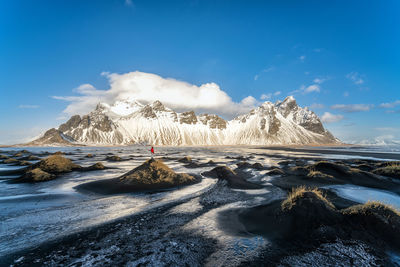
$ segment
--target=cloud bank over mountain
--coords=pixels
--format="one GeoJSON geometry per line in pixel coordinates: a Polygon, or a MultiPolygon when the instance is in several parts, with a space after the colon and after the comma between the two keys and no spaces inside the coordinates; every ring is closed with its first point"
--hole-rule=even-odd
{"type": "Polygon", "coordinates": [[[233,101],[231,97],[216,84],[212,82],[203,84],[199,86],[182,81],[170,78],[164,78],[158,75],[136,71],[123,74],[111,73],[101,73],[109,80],[110,88],[106,90],[100,90],[89,84],[83,84],[74,90],[79,96],[54,96],[53,98],[70,102],[64,112],[70,115],[77,114],[85,114],[91,110],[100,102],[113,103],[116,101],[126,99],[133,99],[146,104],[159,100],[168,106],[179,111],[192,110],[199,112],[217,113],[223,116],[230,117],[246,112],[255,107],[259,103],[254,97],[249,96],[238,102],[233,101]]]}

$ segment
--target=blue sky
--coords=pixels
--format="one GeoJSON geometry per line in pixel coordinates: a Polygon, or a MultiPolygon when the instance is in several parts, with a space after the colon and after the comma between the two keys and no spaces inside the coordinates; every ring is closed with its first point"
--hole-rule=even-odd
{"type": "Polygon", "coordinates": [[[83,84],[90,84],[99,90],[110,89],[109,78],[103,72],[123,74],[135,71],[155,74],[165,78],[171,78],[199,86],[206,83],[216,83],[236,104],[251,95],[258,101],[276,101],[292,94],[301,106],[309,106],[324,119],[326,127],[344,141],[395,141],[400,139],[400,1],[138,1],[112,0],[104,1],[30,1],[6,0],[0,2],[0,124],[0,145],[24,141],[64,122],[68,115],[63,112],[70,103],[52,97],[80,95],[76,89],[83,84]]]}

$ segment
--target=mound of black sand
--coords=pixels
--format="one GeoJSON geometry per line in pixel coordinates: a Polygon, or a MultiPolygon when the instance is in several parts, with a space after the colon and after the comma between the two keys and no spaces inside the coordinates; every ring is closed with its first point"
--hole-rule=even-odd
{"type": "Polygon", "coordinates": [[[31,161],[41,160],[40,159],[40,158],[33,155],[30,155],[20,158],[20,160],[31,161]]]}
{"type": "Polygon", "coordinates": [[[357,239],[369,243],[373,246],[382,245],[392,248],[400,248],[400,213],[393,208],[384,204],[377,202],[371,202],[361,205],[355,205],[339,211],[318,189],[308,189],[304,187],[299,187],[291,192],[287,198],[282,201],[278,200],[266,205],[258,206],[253,208],[238,210],[238,216],[239,220],[244,226],[247,231],[254,234],[261,234],[266,236],[272,240],[279,240],[279,242],[299,242],[306,245],[333,241],[339,239],[346,240],[352,240],[357,239]]]}
{"type": "Polygon", "coordinates": [[[77,187],[79,189],[105,194],[111,194],[144,191],[150,191],[170,188],[197,183],[201,180],[197,177],[182,173],[176,173],[160,160],[150,159],[134,169],[123,175],[117,178],[97,181],[84,184],[77,187]]]}
{"type": "MultiPolygon", "coordinates": [[[[362,232],[374,233],[390,243],[395,245],[396,247],[400,247],[400,213],[392,207],[378,202],[368,202],[363,205],[356,205],[343,210],[342,213],[344,216],[349,227],[353,228],[357,228],[365,231],[356,232],[352,235],[355,236],[358,234],[362,235],[362,232]]],[[[362,239],[362,236],[358,237],[362,239]]]]}
{"type": "Polygon", "coordinates": [[[4,162],[2,163],[7,164],[15,164],[19,162],[17,159],[12,158],[8,158],[2,161],[4,162]]]}
{"type": "Polygon", "coordinates": [[[262,188],[262,186],[257,184],[252,183],[247,181],[236,173],[236,172],[225,166],[218,166],[209,171],[202,173],[202,175],[213,178],[217,178],[222,180],[226,180],[228,182],[228,186],[232,188],[239,189],[257,189],[262,188]]]}
{"type": "MultiPolygon", "coordinates": [[[[73,163],[70,159],[66,158],[60,153],[49,156],[37,163],[33,164],[22,170],[22,174],[20,177],[10,181],[14,183],[39,182],[48,181],[56,178],[61,174],[73,171],[85,171],[102,170],[106,168],[102,163],[97,163],[91,166],[87,167],[83,167],[77,164],[73,163]]],[[[16,170],[14,174],[21,174],[21,170],[16,170]]]]}
{"type": "Polygon", "coordinates": [[[282,169],[278,168],[274,168],[266,174],[271,175],[284,175],[285,173],[282,169]]]}
{"type": "Polygon", "coordinates": [[[118,156],[114,155],[110,156],[107,156],[106,159],[108,161],[115,162],[122,161],[122,158],[118,156]]]}
{"type": "Polygon", "coordinates": [[[264,170],[265,168],[262,164],[257,162],[258,163],[251,164],[245,161],[243,161],[236,164],[237,165],[239,169],[249,169],[264,170]]]}
{"type": "Polygon", "coordinates": [[[396,178],[400,179],[400,162],[389,162],[391,163],[380,164],[378,168],[372,171],[375,174],[389,177],[396,178]]]}
{"type": "Polygon", "coordinates": [[[183,163],[191,163],[192,161],[191,157],[187,156],[184,157],[177,160],[180,162],[183,163]]]}
{"type": "Polygon", "coordinates": [[[302,166],[296,166],[292,167],[286,166],[281,169],[285,172],[280,179],[276,179],[272,181],[273,184],[285,189],[289,189],[293,187],[302,185],[311,186],[321,186],[331,184],[352,184],[381,189],[388,190],[396,192],[400,192],[400,185],[394,181],[385,177],[385,176],[395,178],[399,175],[400,166],[393,162],[391,163],[380,163],[365,161],[349,161],[344,160],[335,162],[325,161],[321,161],[311,164],[306,164],[302,166]],[[361,165],[355,165],[361,163],[361,165]],[[367,171],[372,169],[372,171],[367,171]]]}
{"type": "Polygon", "coordinates": [[[18,177],[18,182],[40,182],[52,180],[56,178],[56,175],[44,171],[39,168],[34,168],[36,169],[29,170],[23,174],[19,179],[18,177]]]}
{"type": "Polygon", "coordinates": [[[103,170],[108,168],[104,166],[101,162],[98,162],[90,166],[86,167],[82,167],[78,170],[83,171],[88,171],[103,170]]]}
{"type": "Polygon", "coordinates": [[[81,168],[82,167],[74,163],[69,159],[62,156],[62,154],[54,154],[41,161],[36,164],[32,166],[37,167],[44,171],[51,173],[61,173],[70,172],[81,168]]]}

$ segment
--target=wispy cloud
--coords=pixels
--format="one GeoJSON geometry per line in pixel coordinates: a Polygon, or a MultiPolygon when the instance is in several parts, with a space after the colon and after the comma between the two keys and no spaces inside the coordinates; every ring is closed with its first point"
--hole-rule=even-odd
{"type": "Polygon", "coordinates": [[[316,78],[312,81],[317,84],[321,84],[326,81],[326,78],[316,78]]]}
{"type": "Polygon", "coordinates": [[[18,108],[25,109],[36,109],[40,107],[39,105],[19,105],[18,108]]]}
{"type": "Polygon", "coordinates": [[[306,57],[305,55],[301,55],[299,58],[300,61],[303,62],[305,61],[306,57]]]}
{"type": "Polygon", "coordinates": [[[363,78],[364,76],[359,74],[358,72],[350,72],[350,73],[346,75],[346,78],[350,79],[354,84],[359,85],[363,84],[365,82],[363,78]]]}
{"type": "Polygon", "coordinates": [[[262,94],[260,97],[261,100],[267,100],[272,98],[272,96],[277,96],[281,94],[281,91],[277,91],[273,93],[262,94]]]}
{"type": "Polygon", "coordinates": [[[357,112],[368,111],[374,107],[374,105],[370,104],[347,104],[349,105],[343,104],[337,104],[330,107],[333,109],[340,110],[346,112],[357,112]]]}
{"type": "Polygon", "coordinates": [[[289,94],[295,94],[299,93],[306,94],[313,92],[320,92],[320,86],[317,84],[313,84],[308,86],[303,85],[298,89],[290,92],[289,94]]]}
{"type": "Polygon", "coordinates": [[[267,100],[271,98],[272,96],[272,94],[270,93],[266,94],[262,94],[260,97],[261,100],[267,100]]]}
{"type": "Polygon", "coordinates": [[[343,94],[344,97],[348,97],[349,96],[349,92],[345,91],[343,94]]]}
{"type": "Polygon", "coordinates": [[[314,85],[311,85],[307,87],[304,89],[304,93],[319,92],[320,92],[320,86],[316,84],[312,84],[314,85]]]}
{"type": "Polygon", "coordinates": [[[400,100],[395,100],[397,101],[386,103],[381,103],[379,106],[382,108],[393,108],[399,105],[400,105],[400,100]]]}
{"type": "Polygon", "coordinates": [[[254,76],[254,80],[258,80],[258,79],[263,73],[267,73],[275,70],[276,69],[275,66],[271,66],[269,67],[264,69],[260,72],[254,76]]]}
{"type": "Polygon", "coordinates": [[[326,112],[322,115],[321,120],[322,122],[327,123],[331,123],[338,122],[344,119],[344,116],[339,114],[336,115],[328,112],[326,112]]]}

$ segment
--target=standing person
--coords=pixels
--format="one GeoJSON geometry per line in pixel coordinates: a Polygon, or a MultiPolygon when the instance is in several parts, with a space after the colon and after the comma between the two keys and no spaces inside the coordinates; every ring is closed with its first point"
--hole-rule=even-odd
{"type": "Polygon", "coordinates": [[[151,158],[153,159],[154,151],[154,147],[152,146],[150,150],[151,154],[151,158]]]}

